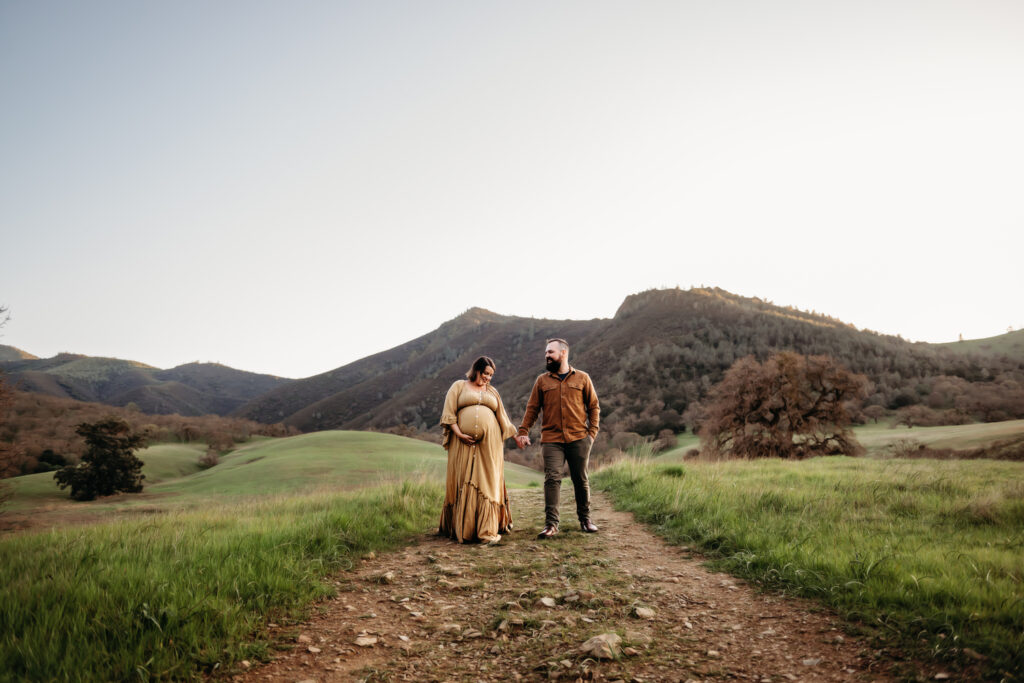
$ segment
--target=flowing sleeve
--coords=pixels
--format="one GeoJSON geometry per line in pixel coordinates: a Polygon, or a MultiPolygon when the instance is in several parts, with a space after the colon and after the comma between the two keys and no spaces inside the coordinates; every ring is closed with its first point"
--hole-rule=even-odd
{"type": "Polygon", "coordinates": [[[451,438],[452,431],[450,425],[457,423],[458,401],[458,397],[460,392],[462,381],[456,380],[449,389],[445,399],[440,422],[443,431],[442,436],[442,447],[447,448],[451,438]]]}
{"type": "Polygon", "coordinates": [[[511,421],[506,411],[499,393],[491,387],[497,399],[498,407],[497,417],[501,429],[502,439],[506,439],[510,438],[516,434],[517,430],[515,426],[511,421]]]}

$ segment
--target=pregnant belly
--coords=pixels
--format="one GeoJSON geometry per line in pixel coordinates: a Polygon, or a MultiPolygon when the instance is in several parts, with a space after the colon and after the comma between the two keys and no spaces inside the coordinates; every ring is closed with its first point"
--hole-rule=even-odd
{"type": "Polygon", "coordinates": [[[484,434],[486,428],[493,419],[493,414],[491,410],[485,406],[469,406],[460,411],[458,417],[458,426],[462,432],[476,439],[480,439],[484,434]]]}

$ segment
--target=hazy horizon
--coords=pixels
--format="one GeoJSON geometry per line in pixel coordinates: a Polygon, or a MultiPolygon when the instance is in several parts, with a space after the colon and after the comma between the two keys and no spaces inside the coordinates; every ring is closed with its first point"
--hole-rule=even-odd
{"type": "Polygon", "coordinates": [[[651,288],[709,286],[831,316],[859,328],[930,343],[991,337],[1022,326],[1024,176],[1024,74],[1024,4],[1008,1],[852,3],[553,2],[542,5],[388,2],[79,3],[0,4],[0,225],[8,257],[0,267],[0,301],[13,315],[0,341],[45,358],[61,351],[131,359],[165,369],[197,360],[286,377],[309,377],[416,338],[475,305],[506,315],[555,319],[609,318],[627,295],[651,288]]]}

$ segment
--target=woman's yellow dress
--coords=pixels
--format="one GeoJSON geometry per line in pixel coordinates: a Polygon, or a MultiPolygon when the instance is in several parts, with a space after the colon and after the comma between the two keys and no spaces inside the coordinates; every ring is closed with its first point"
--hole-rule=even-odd
{"type": "Polygon", "coordinates": [[[448,451],[446,494],[438,532],[461,542],[489,541],[512,529],[512,521],[504,477],[504,440],[514,435],[517,430],[508,417],[497,390],[489,386],[479,391],[469,381],[459,380],[452,385],[447,394],[440,422],[444,431],[442,444],[448,451]],[[467,445],[454,435],[450,426],[457,423],[462,432],[477,439],[473,445],[467,445]]]}

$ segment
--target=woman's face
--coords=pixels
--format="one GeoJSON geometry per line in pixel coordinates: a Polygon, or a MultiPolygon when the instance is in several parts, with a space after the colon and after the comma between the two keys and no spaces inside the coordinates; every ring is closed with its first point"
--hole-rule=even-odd
{"type": "Polygon", "coordinates": [[[487,386],[492,380],[494,376],[494,368],[490,367],[485,367],[478,375],[478,382],[483,386],[487,386]]]}

